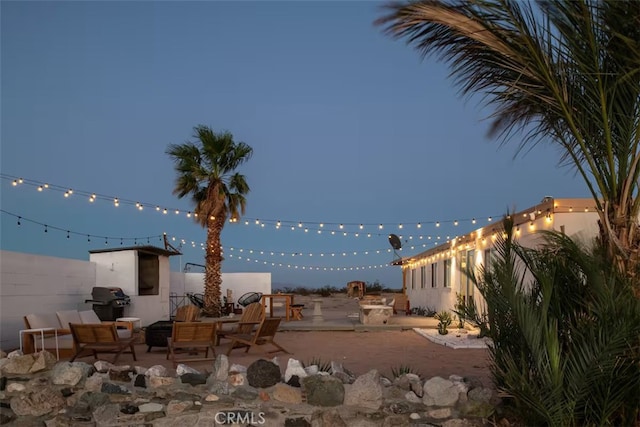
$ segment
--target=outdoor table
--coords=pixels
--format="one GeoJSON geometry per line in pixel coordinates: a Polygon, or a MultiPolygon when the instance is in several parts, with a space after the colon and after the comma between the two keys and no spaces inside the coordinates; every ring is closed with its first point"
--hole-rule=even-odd
{"type": "Polygon", "coordinates": [[[266,310],[266,304],[267,298],[269,301],[269,309],[270,317],[274,317],[273,310],[273,300],[279,298],[284,299],[285,305],[285,315],[286,321],[290,321],[290,308],[294,301],[294,294],[288,293],[280,293],[276,294],[262,294],[262,303],[265,310],[266,310]]]}

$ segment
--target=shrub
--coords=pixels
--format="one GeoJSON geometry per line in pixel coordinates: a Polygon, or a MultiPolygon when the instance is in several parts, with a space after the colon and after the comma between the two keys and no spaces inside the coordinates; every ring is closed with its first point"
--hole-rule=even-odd
{"type": "Polygon", "coordinates": [[[302,362],[302,365],[304,368],[315,365],[317,366],[319,371],[322,372],[326,372],[331,373],[331,362],[329,362],[325,361],[318,357],[313,357],[312,359],[307,362],[302,362]]]}
{"type": "Polygon", "coordinates": [[[437,312],[434,308],[429,306],[425,307],[419,306],[415,306],[417,307],[412,307],[411,310],[412,314],[420,316],[429,317],[434,317],[437,312]]]}
{"type": "Polygon", "coordinates": [[[633,425],[637,420],[640,403],[640,301],[633,295],[631,278],[606,259],[605,252],[598,248],[586,250],[565,235],[553,232],[542,232],[543,242],[537,249],[524,248],[513,241],[513,222],[508,217],[504,221],[505,238],[497,240],[497,256],[488,268],[466,272],[484,297],[487,306],[488,334],[494,344],[489,347],[492,375],[495,383],[527,425],[571,426],[576,425],[633,425]]]}
{"type": "Polygon", "coordinates": [[[437,326],[439,335],[444,335],[448,334],[448,332],[447,327],[452,323],[452,319],[451,314],[447,311],[443,310],[434,316],[439,322],[437,326]]]}
{"type": "Polygon", "coordinates": [[[421,378],[422,378],[422,375],[416,370],[412,367],[408,365],[400,364],[401,365],[391,367],[392,378],[397,378],[405,374],[410,374],[408,373],[414,374],[421,378]]]}

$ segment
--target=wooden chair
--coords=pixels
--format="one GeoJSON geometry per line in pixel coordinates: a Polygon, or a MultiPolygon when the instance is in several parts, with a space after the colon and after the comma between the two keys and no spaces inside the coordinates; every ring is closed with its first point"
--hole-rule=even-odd
{"type": "Polygon", "coordinates": [[[174,367],[180,362],[184,361],[189,362],[215,360],[215,355],[214,342],[216,338],[216,333],[217,323],[213,322],[174,322],[171,338],[167,339],[168,347],[167,354],[167,358],[172,360],[174,367]],[[197,355],[204,349],[204,358],[197,357],[193,358],[177,359],[176,354],[186,352],[197,355]],[[212,357],[208,358],[208,352],[210,348],[212,352],[212,357]]]}
{"type": "Polygon", "coordinates": [[[194,305],[186,305],[178,308],[176,312],[175,321],[180,322],[193,322],[198,321],[200,317],[201,309],[194,305]]]}
{"type": "Polygon", "coordinates": [[[116,364],[120,355],[129,347],[134,361],[137,361],[134,346],[135,338],[121,339],[118,335],[115,324],[72,324],[68,324],[72,334],[76,349],[76,353],[70,360],[71,363],[78,357],[83,357],[92,354],[96,360],[99,353],[109,353],[116,354],[112,363],[116,364]]]}
{"type": "Polygon", "coordinates": [[[393,307],[393,314],[398,314],[399,311],[404,312],[407,316],[411,315],[410,302],[406,294],[396,294],[395,297],[393,307]]]}
{"type": "Polygon", "coordinates": [[[282,319],[280,318],[270,318],[264,317],[257,330],[249,334],[230,334],[226,337],[232,340],[232,342],[226,354],[229,355],[234,348],[239,348],[246,347],[245,352],[248,352],[251,347],[271,344],[277,348],[277,350],[268,351],[271,353],[281,351],[288,354],[291,354],[280,345],[273,340],[278,330],[279,325],[282,319]]]}
{"type": "Polygon", "coordinates": [[[222,338],[228,338],[229,334],[240,335],[249,334],[253,332],[255,328],[265,318],[265,313],[264,308],[261,302],[256,302],[248,305],[244,310],[238,322],[234,324],[234,328],[225,330],[219,329],[216,334],[216,345],[219,345],[219,340],[222,338]]]}
{"type": "Polygon", "coordinates": [[[302,320],[304,316],[302,312],[304,308],[304,304],[294,304],[290,306],[291,314],[291,318],[294,320],[302,320]]]}

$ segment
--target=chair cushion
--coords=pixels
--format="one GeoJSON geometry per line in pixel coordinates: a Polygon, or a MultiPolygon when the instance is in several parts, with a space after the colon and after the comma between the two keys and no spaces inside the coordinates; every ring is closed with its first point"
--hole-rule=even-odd
{"type": "Polygon", "coordinates": [[[82,323],[78,310],[66,310],[64,311],[60,311],[56,312],[57,317],[61,326],[65,329],[69,329],[69,324],[71,323],[75,324],[82,323]]]}
{"type": "Polygon", "coordinates": [[[79,314],[81,321],[76,323],[91,324],[97,324],[101,323],[101,321],[98,316],[95,312],[94,310],[88,310],[84,311],[80,311],[79,314]]]}
{"type": "MultiPolygon", "coordinates": [[[[71,334],[64,335],[58,335],[58,349],[72,349],[74,346],[73,338],[71,334]]],[[[55,352],[55,337],[53,336],[44,339],[45,348],[51,352],[55,352]]],[[[40,336],[36,336],[35,338],[37,341],[36,345],[40,350],[41,343],[40,336]]]]}
{"type": "Polygon", "coordinates": [[[61,325],[59,320],[56,314],[52,313],[46,314],[30,314],[26,316],[30,328],[34,329],[41,328],[53,328],[60,329],[61,325]]]}

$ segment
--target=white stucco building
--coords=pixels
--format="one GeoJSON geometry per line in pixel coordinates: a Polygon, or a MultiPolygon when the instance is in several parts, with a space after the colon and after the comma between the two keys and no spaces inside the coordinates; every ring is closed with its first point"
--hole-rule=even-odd
{"type": "MultiPolygon", "coordinates": [[[[487,263],[494,252],[495,239],[502,230],[502,218],[495,218],[492,222],[485,226],[416,255],[402,258],[393,264],[401,265],[403,278],[403,289],[408,296],[412,307],[429,307],[437,311],[454,309],[457,292],[466,298],[473,298],[480,306],[483,299],[471,281],[463,272],[467,267],[476,268],[487,263]]],[[[593,199],[556,199],[546,196],[540,203],[518,212],[512,214],[516,238],[519,243],[527,247],[534,247],[539,237],[538,230],[555,230],[586,241],[595,237],[598,232],[598,217],[593,199]]]]}

